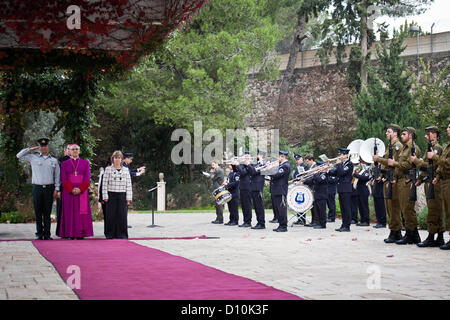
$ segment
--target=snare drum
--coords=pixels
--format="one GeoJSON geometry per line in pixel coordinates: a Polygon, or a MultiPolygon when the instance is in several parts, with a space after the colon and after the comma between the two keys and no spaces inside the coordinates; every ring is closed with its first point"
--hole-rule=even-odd
{"type": "Polygon", "coordinates": [[[307,211],[312,208],[314,200],[313,193],[309,187],[301,184],[294,184],[289,186],[287,196],[287,202],[289,210],[290,210],[296,213],[303,213],[307,211]]]}
{"type": "Polygon", "coordinates": [[[212,193],[215,198],[217,204],[222,205],[223,205],[228,202],[232,199],[232,195],[231,194],[226,188],[226,186],[221,186],[213,191],[213,193],[212,193]]]}

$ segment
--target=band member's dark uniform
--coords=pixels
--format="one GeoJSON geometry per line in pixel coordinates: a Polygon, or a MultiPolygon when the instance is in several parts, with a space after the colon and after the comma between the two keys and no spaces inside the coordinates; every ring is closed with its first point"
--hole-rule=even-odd
{"type": "Polygon", "coordinates": [[[251,195],[254,209],[256,214],[257,224],[251,229],[265,229],[265,213],[262,196],[263,190],[264,188],[265,176],[260,174],[260,171],[255,170],[266,163],[259,157],[259,153],[257,159],[258,162],[255,164],[250,164],[246,166],[246,168],[250,175],[251,185],[250,183],[251,195]]]}
{"type": "MultiPolygon", "coordinates": [[[[250,182],[250,176],[249,172],[244,164],[235,165],[240,175],[240,199],[244,223],[239,227],[251,227],[252,211],[251,195],[250,182]]],[[[249,154],[249,152],[245,150],[245,154],[249,154]]]]}
{"type": "Polygon", "coordinates": [[[314,227],[314,229],[326,229],[326,207],[328,196],[328,189],[327,176],[325,172],[319,172],[308,179],[304,181],[304,184],[312,186],[314,193],[314,205],[316,208],[317,219],[317,223],[314,227]]]}
{"type": "MultiPolygon", "coordinates": [[[[294,157],[296,161],[297,165],[293,173],[292,178],[295,179],[303,172],[307,171],[309,169],[307,165],[304,163],[303,158],[301,154],[294,154],[294,157]]],[[[303,216],[301,216],[297,219],[299,220],[293,223],[294,224],[305,225],[306,223],[305,217],[303,216]]]]}
{"type": "Polygon", "coordinates": [[[386,215],[386,211],[384,195],[383,188],[384,182],[380,178],[377,182],[377,180],[373,180],[372,190],[372,194],[374,201],[374,208],[377,221],[377,225],[373,226],[375,228],[386,228],[386,222],[387,224],[386,215]]]}
{"type": "Polygon", "coordinates": [[[335,198],[337,190],[337,177],[327,174],[328,198],[327,201],[328,213],[327,222],[334,222],[336,217],[336,203],[335,198]]]}
{"type": "Polygon", "coordinates": [[[358,179],[356,188],[357,194],[358,203],[358,207],[360,215],[360,223],[357,223],[357,226],[370,226],[370,216],[369,203],[368,201],[370,194],[367,184],[370,179],[370,174],[366,167],[362,169],[356,171],[352,174],[354,178],[358,179]]]}
{"type": "Polygon", "coordinates": [[[230,192],[232,196],[231,200],[227,204],[230,215],[229,222],[224,224],[230,226],[238,225],[239,215],[238,216],[239,199],[239,195],[240,189],[239,191],[240,178],[236,166],[230,165],[232,170],[229,174],[227,180],[226,188],[230,192]]]}
{"type": "Polygon", "coordinates": [[[278,218],[279,227],[273,230],[279,232],[287,232],[287,201],[288,185],[290,173],[290,165],[287,159],[288,152],[282,151],[280,149],[278,159],[280,164],[277,173],[271,176],[270,185],[270,190],[273,204],[274,216],[278,218]]]}
{"type": "MultiPolygon", "coordinates": [[[[352,185],[351,185],[353,169],[353,164],[348,158],[342,162],[338,163],[335,168],[329,171],[329,174],[332,175],[337,176],[338,180],[337,185],[337,191],[339,196],[339,200],[342,217],[342,224],[340,228],[335,230],[341,232],[350,232],[351,216],[351,199],[352,185]]],[[[338,149],[340,157],[345,157],[343,156],[348,155],[350,150],[346,148],[340,148],[338,149]]]]}

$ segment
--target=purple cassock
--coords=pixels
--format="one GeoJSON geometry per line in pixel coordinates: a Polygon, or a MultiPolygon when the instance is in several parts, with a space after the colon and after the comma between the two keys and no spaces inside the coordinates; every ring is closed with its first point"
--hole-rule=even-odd
{"type": "Polygon", "coordinates": [[[93,236],[93,228],[90,203],[88,190],[90,183],[90,166],[89,161],[79,158],[75,159],[71,158],[61,163],[61,182],[63,186],[62,199],[62,210],[59,237],[78,237],[76,238],[93,236]],[[74,195],[70,192],[75,188],[80,188],[82,194],[74,195]]]}

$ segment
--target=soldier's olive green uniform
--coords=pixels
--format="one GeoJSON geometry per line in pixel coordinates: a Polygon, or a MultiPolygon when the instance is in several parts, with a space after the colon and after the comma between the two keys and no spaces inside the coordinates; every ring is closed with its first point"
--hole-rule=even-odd
{"type": "MultiPolygon", "coordinates": [[[[400,208],[404,216],[405,222],[405,226],[406,230],[413,231],[417,228],[418,223],[417,219],[417,215],[414,207],[415,205],[415,201],[410,201],[409,197],[411,189],[411,183],[407,184],[405,182],[409,177],[408,170],[412,169],[411,156],[412,142],[407,142],[409,143],[404,144],[400,152],[398,160],[395,165],[395,175],[397,178],[397,187],[399,191],[399,196],[400,208]]],[[[416,151],[415,156],[420,157],[421,152],[419,147],[416,145],[416,151]]]]}
{"type": "MultiPolygon", "coordinates": [[[[434,185],[434,199],[426,199],[428,210],[427,220],[428,228],[428,232],[431,234],[442,232],[445,230],[444,218],[442,204],[441,185],[441,181],[437,180],[439,181],[434,185]]],[[[422,181],[427,175],[426,169],[429,165],[429,159],[427,158],[425,152],[423,161],[418,158],[417,157],[414,163],[416,164],[417,168],[422,168],[419,176],[419,182],[422,183],[422,181]]],[[[442,154],[443,150],[439,143],[435,142],[432,145],[432,149],[434,152],[437,160],[433,160],[433,175],[435,178],[437,174],[438,164],[438,159],[442,154]]],[[[425,194],[427,194],[431,181],[425,181],[425,194]]]]}
{"type": "Polygon", "coordinates": [[[438,168],[436,173],[437,177],[440,182],[441,195],[443,208],[446,215],[447,223],[447,231],[450,231],[450,141],[445,148],[440,156],[435,154],[432,159],[434,162],[438,163],[438,168]]]}
{"type": "MultiPolygon", "coordinates": [[[[398,231],[402,229],[401,212],[399,198],[399,194],[398,183],[394,183],[392,186],[392,199],[385,199],[385,204],[387,212],[389,219],[389,229],[394,231],[398,231]]],[[[398,138],[393,138],[391,142],[393,149],[393,159],[398,162],[400,152],[402,148],[402,144],[398,138]]],[[[388,170],[388,158],[389,154],[387,146],[385,154],[382,158],[377,158],[377,163],[380,163],[382,166],[382,170],[388,170]]],[[[385,196],[388,187],[389,181],[386,181],[384,185],[384,192],[385,196]]],[[[396,180],[395,173],[394,171],[394,180],[396,180]]]]}

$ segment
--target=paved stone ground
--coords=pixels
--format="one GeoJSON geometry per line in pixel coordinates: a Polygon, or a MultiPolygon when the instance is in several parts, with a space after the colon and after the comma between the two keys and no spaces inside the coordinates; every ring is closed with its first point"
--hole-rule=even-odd
{"type": "MultiPolygon", "coordinates": [[[[277,226],[268,222],[264,230],[210,224],[215,217],[214,213],[168,213],[155,215],[155,224],[162,227],[148,228],[152,221],[150,214],[129,214],[129,223],[132,227],[129,231],[129,238],[152,237],[214,236],[220,239],[168,240],[135,240],[139,244],[158,249],[231,273],[252,279],[307,299],[360,299],[364,300],[385,299],[450,299],[450,275],[448,271],[450,252],[434,248],[419,248],[414,245],[401,246],[393,244],[388,245],[383,242],[389,230],[352,226],[351,233],[340,233],[333,230],[340,226],[340,220],[328,224],[324,231],[300,226],[290,227],[287,233],[276,233],[271,230],[277,226]]],[[[0,299],[77,299],[49,262],[42,257],[29,241],[0,242],[0,299]]],[[[34,224],[0,224],[0,240],[30,238],[34,236],[34,224]]],[[[95,222],[94,233],[96,238],[103,238],[103,222],[95,222]]],[[[420,236],[425,239],[427,231],[420,231],[420,236]]],[[[53,223],[52,232],[57,227],[53,223]]],[[[267,220],[273,218],[270,213],[267,220]]],[[[447,233],[445,239],[450,240],[447,233]]]]}

